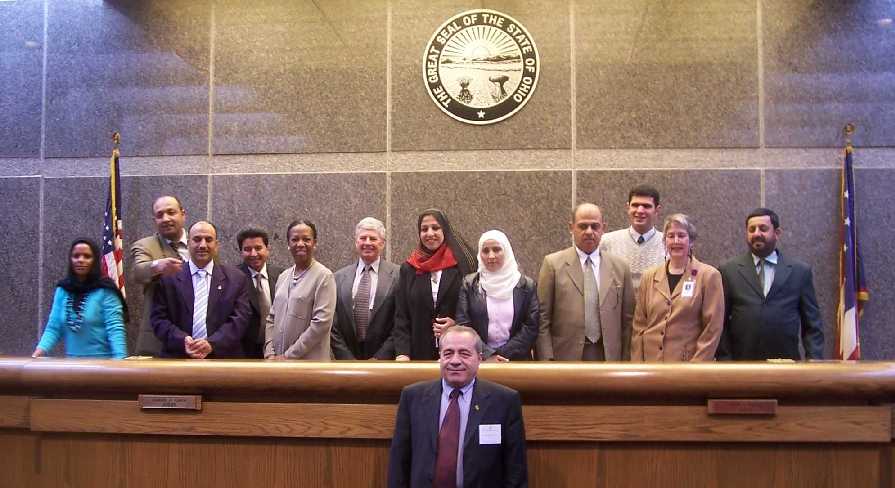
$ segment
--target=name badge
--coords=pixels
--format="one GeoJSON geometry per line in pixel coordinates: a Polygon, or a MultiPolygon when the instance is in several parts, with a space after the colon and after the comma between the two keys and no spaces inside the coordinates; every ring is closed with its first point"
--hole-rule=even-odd
{"type": "Polygon", "coordinates": [[[483,424],[479,426],[479,435],[480,445],[490,445],[501,444],[501,424],[483,424]]]}
{"type": "Polygon", "coordinates": [[[695,281],[685,281],[683,285],[681,297],[693,297],[695,288],[695,281]]]}

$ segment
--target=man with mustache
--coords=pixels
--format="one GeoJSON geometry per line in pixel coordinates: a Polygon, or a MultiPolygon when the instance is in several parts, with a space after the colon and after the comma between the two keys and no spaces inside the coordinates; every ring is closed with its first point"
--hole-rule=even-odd
{"type": "Polygon", "coordinates": [[[811,268],[808,264],[784,255],[777,248],[777,242],[782,233],[778,214],[766,208],[757,208],[746,217],[746,236],[750,251],[729,261],[720,268],[725,298],[725,322],[721,340],[716,356],[720,360],[761,360],[778,358],[801,360],[799,337],[807,359],[823,359],[823,326],[815,293],[811,268]]]}
{"type": "Polygon", "coordinates": [[[439,342],[439,356],[441,379],[417,383],[404,388],[401,394],[389,456],[388,488],[430,487],[439,488],[474,487],[528,487],[525,435],[519,392],[476,377],[483,351],[483,342],[474,329],[464,326],[452,326],[443,333],[439,342]]]}
{"type": "Polygon", "coordinates": [[[250,285],[245,274],[235,267],[216,263],[218,244],[216,227],[209,222],[201,221],[191,225],[188,235],[189,260],[178,273],[161,278],[155,290],[151,314],[152,327],[162,345],[160,357],[204,359],[244,357],[242,341],[251,313],[248,292],[250,285]]]}
{"type": "Polygon", "coordinates": [[[605,224],[600,208],[592,203],[582,203],[575,209],[570,227],[574,246],[546,256],[541,267],[538,283],[538,294],[540,309],[539,335],[535,344],[536,358],[542,360],[589,361],[618,361],[630,359],[630,345],[635,299],[630,268],[622,258],[600,251],[599,247],[605,224]]]}
{"type": "Polygon", "coordinates": [[[150,321],[150,315],[155,287],[161,277],[174,275],[181,271],[184,262],[189,259],[187,240],[187,234],[184,228],[185,218],[185,211],[179,199],[174,196],[161,196],[153,203],[152,212],[157,231],[154,235],[143,238],[133,243],[130,249],[132,264],[129,275],[143,287],[143,316],[139,326],[136,347],[136,354],[146,356],[159,356],[161,344],[154,334],[150,321]]]}
{"type": "Polygon", "coordinates": [[[355,360],[375,359],[394,360],[395,352],[391,336],[394,322],[396,292],[400,267],[383,259],[382,252],[385,246],[386,232],[384,224],[378,219],[366,217],[355,226],[355,243],[358,259],[334,273],[337,292],[336,308],[331,335],[331,346],[334,359],[355,360]]]}
{"type": "Polygon", "coordinates": [[[283,269],[268,263],[270,252],[269,234],[260,228],[248,228],[240,231],[237,235],[237,241],[242,263],[237,266],[250,281],[249,298],[252,314],[245,334],[242,341],[244,350],[247,358],[262,359],[265,339],[266,320],[274,297],[276,281],[283,269]]]}

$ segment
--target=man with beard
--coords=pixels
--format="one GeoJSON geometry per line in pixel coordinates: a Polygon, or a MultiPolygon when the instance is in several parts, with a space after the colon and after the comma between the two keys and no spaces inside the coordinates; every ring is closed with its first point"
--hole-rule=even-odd
{"type": "Polygon", "coordinates": [[[796,360],[802,359],[799,347],[799,337],[807,359],[823,359],[823,326],[815,293],[811,268],[807,264],[782,254],[775,246],[782,232],[777,214],[767,208],[757,208],[746,217],[746,236],[750,251],[729,261],[720,268],[726,304],[724,329],[716,357],[720,360],[758,360],[782,358],[796,360]]]}

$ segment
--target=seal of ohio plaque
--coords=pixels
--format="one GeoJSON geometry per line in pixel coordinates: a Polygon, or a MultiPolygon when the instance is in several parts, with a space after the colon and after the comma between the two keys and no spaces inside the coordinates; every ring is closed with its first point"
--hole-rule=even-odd
{"type": "Polygon", "coordinates": [[[507,15],[493,10],[477,9],[460,13],[449,19],[435,31],[425,49],[423,57],[423,73],[427,91],[437,106],[448,115],[462,122],[479,125],[491,124],[506,119],[520,110],[532,96],[537,85],[539,70],[539,53],[530,33],[518,21],[507,15]]]}

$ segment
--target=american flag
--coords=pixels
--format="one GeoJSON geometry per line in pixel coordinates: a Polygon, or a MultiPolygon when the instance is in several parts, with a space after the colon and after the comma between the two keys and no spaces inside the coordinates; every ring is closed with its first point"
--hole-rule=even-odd
{"type": "Polygon", "coordinates": [[[104,218],[102,245],[102,275],[111,279],[116,283],[123,296],[125,295],[125,282],[123,270],[123,238],[121,214],[121,199],[119,161],[119,152],[116,146],[110,161],[110,168],[109,191],[104,218]]]}
{"type": "Polygon", "coordinates": [[[855,219],[855,205],[854,176],[851,144],[846,148],[841,180],[841,217],[839,283],[839,303],[837,316],[838,338],[837,359],[852,360],[860,360],[859,322],[862,314],[864,302],[869,301],[869,292],[866,285],[857,236],[857,227],[855,219]]]}

